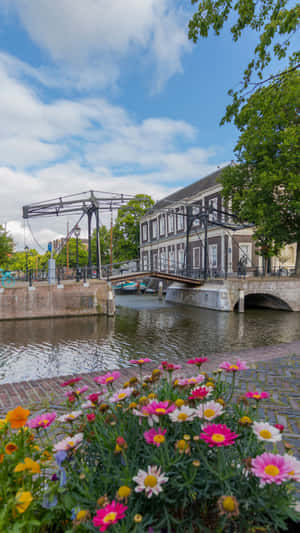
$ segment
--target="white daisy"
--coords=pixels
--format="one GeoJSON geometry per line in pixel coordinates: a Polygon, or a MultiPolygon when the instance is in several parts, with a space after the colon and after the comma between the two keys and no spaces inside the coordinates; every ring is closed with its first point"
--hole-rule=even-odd
{"type": "Polygon", "coordinates": [[[196,416],[203,419],[210,421],[221,415],[224,411],[223,407],[218,403],[213,400],[210,401],[200,405],[199,406],[196,411],[196,416]]]}
{"type": "Polygon", "coordinates": [[[58,442],[54,447],[55,452],[62,451],[67,451],[77,447],[80,445],[83,439],[83,433],[78,433],[72,437],[68,437],[58,442]]]}
{"type": "Polygon", "coordinates": [[[289,475],[291,479],[297,482],[300,482],[300,461],[295,458],[295,457],[288,454],[284,454],[284,456],[285,460],[289,463],[291,470],[289,471],[289,475]]]}
{"type": "Polygon", "coordinates": [[[146,497],[151,498],[153,494],[158,495],[162,490],[162,484],[168,482],[168,477],[165,476],[164,473],[161,473],[161,467],[153,466],[148,465],[148,471],[139,470],[137,476],[133,477],[133,481],[137,482],[137,487],[135,488],[135,492],[140,492],[145,491],[146,497]]]}
{"type": "Polygon", "coordinates": [[[70,413],[63,415],[58,418],[57,417],[57,421],[62,422],[67,422],[67,421],[71,422],[76,419],[81,415],[82,415],[82,411],[80,410],[76,411],[74,411],[70,413]]]}
{"type": "Polygon", "coordinates": [[[196,410],[184,405],[179,409],[175,409],[173,412],[169,413],[169,416],[173,422],[180,422],[180,423],[193,420],[195,416],[196,410]]]}
{"type": "Polygon", "coordinates": [[[266,422],[254,422],[252,427],[254,432],[258,439],[258,440],[272,442],[277,442],[281,440],[282,438],[280,431],[277,428],[266,422]]]}
{"type": "Polygon", "coordinates": [[[115,393],[113,395],[110,399],[109,401],[114,403],[122,401],[129,397],[132,393],[134,389],[129,387],[122,389],[115,393]]]}

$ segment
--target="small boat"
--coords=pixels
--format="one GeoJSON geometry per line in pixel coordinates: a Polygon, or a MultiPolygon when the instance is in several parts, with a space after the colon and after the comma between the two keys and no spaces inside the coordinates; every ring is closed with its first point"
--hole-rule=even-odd
{"type": "Polygon", "coordinates": [[[143,282],[127,281],[123,281],[113,285],[113,289],[119,293],[129,293],[133,294],[138,292],[139,291],[144,292],[146,288],[146,286],[143,282]]]}

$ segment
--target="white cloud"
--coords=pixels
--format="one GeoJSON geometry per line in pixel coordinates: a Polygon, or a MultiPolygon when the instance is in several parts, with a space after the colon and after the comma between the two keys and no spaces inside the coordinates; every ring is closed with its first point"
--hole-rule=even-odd
{"type": "Polygon", "coordinates": [[[153,88],[158,89],[174,74],[182,71],[181,58],[190,48],[186,34],[187,15],[171,0],[94,0],[3,0],[8,12],[15,11],[32,40],[47,51],[55,63],[60,79],[63,75],[62,65],[64,66],[65,78],[83,88],[115,83],[122,60],[130,54],[143,67],[145,62],[152,62],[157,72],[153,88]]]}

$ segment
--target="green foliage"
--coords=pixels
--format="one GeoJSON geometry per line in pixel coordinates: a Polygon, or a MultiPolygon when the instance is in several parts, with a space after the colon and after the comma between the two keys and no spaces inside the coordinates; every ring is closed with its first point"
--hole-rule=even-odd
{"type": "Polygon", "coordinates": [[[13,251],[13,247],[14,245],[13,240],[12,238],[4,228],[0,224],[0,267],[6,267],[7,263],[9,262],[9,258],[13,251]]]}
{"type": "Polygon", "coordinates": [[[137,258],[139,254],[140,231],[139,224],[140,219],[145,213],[149,209],[154,205],[154,202],[150,196],[146,195],[138,194],[125,205],[119,208],[118,213],[113,230],[113,261],[115,262],[124,261],[137,258]]]}
{"type": "Polygon", "coordinates": [[[232,208],[242,219],[255,224],[256,228],[254,235],[263,255],[267,257],[278,253],[284,244],[298,242],[298,261],[300,250],[300,141],[299,119],[300,99],[300,74],[296,71],[289,75],[279,78],[267,87],[260,88],[250,97],[248,102],[237,115],[235,121],[241,133],[235,149],[238,165],[225,168],[222,174],[223,194],[225,198],[232,201],[232,208]]]}
{"type": "MultiPolygon", "coordinates": [[[[245,99],[244,91],[251,84],[251,80],[256,72],[259,80],[263,80],[263,71],[270,63],[273,57],[281,60],[287,57],[292,37],[296,34],[300,18],[300,4],[293,5],[287,0],[263,0],[259,2],[254,0],[199,0],[191,0],[193,4],[198,4],[198,10],[193,16],[189,23],[189,38],[196,43],[199,37],[207,37],[210,29],[218,36],[228,20],[232,21],[230,30],[234,41],[237,42],[245,32],[249,29],[257,33],[259,37],[252,59],[244,71],[242,87],[241,91],[228,91],[234,100],[227,108],[226,113],[221,123],[231,120],[238,112],[245,99]]],[[[291,55],[289,59],[290,69],[296,68],[300,58],[300,51],[291,55]]]]}
{"type": "MultiPolygon", "coordinates": [[[[69,268],[75,268],[77,263],[76,248],[76,238],[69,238],[69,268]]],[[[78,263],[80,267],[87,265],[88,261],[88,252],[86,248],[83,244],[79,238],[78,241],[78,263]]],[[[62,252],[56,257],[56,261],[58,266],[67,266],[67,246],[64,246],[62,252]]]]}
{"type": "MultiPolygon", "coordinates": [[[[110,264],[110,231],[105,225],[101,225],[99,229],[99,237],[101,256],[101,265],[110,264]]],[[[92,237],[91,245],[92,251],[92,264],[95,265],[97,264],[97,260],[96,239],[96,230],[94,230],[92,237]]]]}

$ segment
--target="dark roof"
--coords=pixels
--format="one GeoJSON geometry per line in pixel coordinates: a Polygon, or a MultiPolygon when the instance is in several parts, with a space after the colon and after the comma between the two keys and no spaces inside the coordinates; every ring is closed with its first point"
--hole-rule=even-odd
{"type": "Polygon", "coordinates": [[[185,187],[158,201],[149,211],[150,212],[155,209],[160,209],[168,206],[172,203],[180,201],[193,196],[217,184],[217,179],[220,175],[223,169],[218,169],[218,170],[207,176],[185,187]]]}

